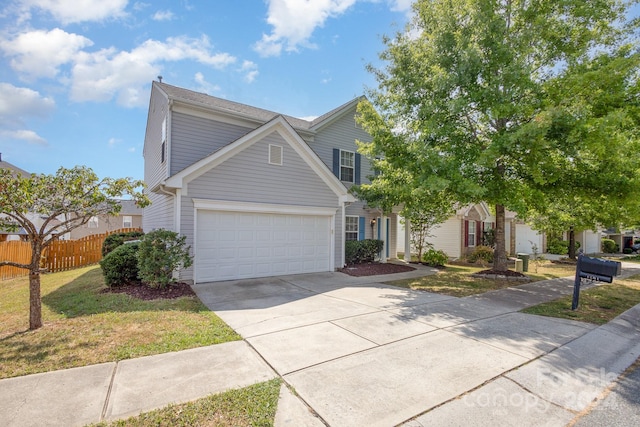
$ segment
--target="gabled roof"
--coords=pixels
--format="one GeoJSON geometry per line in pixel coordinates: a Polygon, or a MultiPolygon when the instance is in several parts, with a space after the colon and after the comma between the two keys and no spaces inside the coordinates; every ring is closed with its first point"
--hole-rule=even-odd
{"type": "Polygon", "coordinates": [[[14,177],[16,176],[20,176],[26,178],[30,177],[31,175],[30,173],[16,166],[15,166],[8,162],[1,160],[0,161],[0,168],[3,169],[7,169],[11,170],[14,177]]]}
{"type": "Polygon", "coordinates": [[[154,81],[153,85],[165,93],[169,100],[181,102],[204,108],[228,115],[254,121],[263,124],[273,119],[278,116],[284,117],[289,124],[297,130],[312,131],[340,116],[361,101],[364,97],[358,97],[326,113],[311,121],[240,103],[216,97],[206,94],[154,81]]]}
{"type": "Polygon", "coordinates": [[[161,185],[168,189],[183,189],[187,187],[188,183],[224,162],[275,131],[279,133],[293,148],[298,154],[331,190],[344,201],[352,202],[356,200],[342,183],[307,144],[282,115],[278,115],[272,120],[250,132],[231,143],[221,148],[204,158],[167,179],[161,185]]]}
{"type": "Polygon", "coordinates": [[[122,215],[143,215],[143,209],[138,206],[134,200],[119,200],[120,205],[122,206],[121,210],[119,214],[122,215]]]}

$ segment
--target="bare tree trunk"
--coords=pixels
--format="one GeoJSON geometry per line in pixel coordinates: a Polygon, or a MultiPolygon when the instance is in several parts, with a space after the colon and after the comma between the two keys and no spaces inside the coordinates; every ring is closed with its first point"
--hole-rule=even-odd
{"type": "Polygon", "coordinates": [[[493,269],[497,271],[504,271],[508,270],[508,262],[506,254],[505,235],[505,206],[498,204],[496,206],[495,242],[494,258],[493,265],[493,269]]]}
{"type": "Polygon", "coordinates": [[[40,328],[42,325],[42,316],[40,292],[40,272],[31,271],[29,275],[30,299],[30,306],[29,329],[34,330],[40,328]]]}
{"type": "Polygon", "coordinates": [[[575,260],[576,258],[575,231],[573,226],[571,226],[569,232],[569,241],[568,256],[570,259],[575,260]]]}
{"type": "Polygon", "coordinates": [[[40,258],[42,251],[41,245],[37,242],[32,242],[33,251],[29,277],[30,301],[29,329],[34,330],[42,327],[41,289],[40,258]]]}

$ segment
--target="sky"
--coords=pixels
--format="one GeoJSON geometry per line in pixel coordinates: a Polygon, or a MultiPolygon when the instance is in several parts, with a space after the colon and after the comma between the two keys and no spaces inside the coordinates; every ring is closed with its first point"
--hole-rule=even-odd
{"type": "Polygon", "coordinates": [[[384,48],[382,37],[402,29],[409,18],[411,0],[162,0],[158,1],[98,0],[0,0],[0,151],[3,160],[32,173],[54,174],[59,167],[88,166],[100,177],[143,179],[143,147],[151,83],[160,75],[165,83],[297,117],[308,118],[316,117],[364,93],[366,88],[376,86],[375,78],[365,69],[367,64],[379,65],[378,55],[384,48]]]}

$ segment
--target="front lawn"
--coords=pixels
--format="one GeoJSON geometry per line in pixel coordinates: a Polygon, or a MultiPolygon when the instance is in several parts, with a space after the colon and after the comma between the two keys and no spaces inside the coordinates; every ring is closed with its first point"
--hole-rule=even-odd
{"type": "Polygon", "coordinates": [[[625,279],[615,279],[612,284],[602,283],[592,289],[581,290],[578,307],[575,311],[571,310],[572,302],[572,295],[567,296],[560,299],[524,309],[524,313],[555,317],[587,322],[600,325],[608,322],[632,307],[640,303],[640,275],[635,275],[625,279]]]}
{"type": "MultiPolygon", "coordinates": [[[[489,266],[461,265],[453,265],[447,264],[444,269],[433,275],[417,278],[386,282],[391,285],[443,294],[456,297],[461,297],[478,294],[493,290],[520,285],[528,282],[513,280],[496,280],[485,278],[472,277],[473,274],[491,267],[489,266]]],[[[547,261],[540,261],[536,263],[529,261],[529,272],[525,273],[532,281],[546,280],[554,278],[570,276],[575,274],[575,265],[554,263],[547,261]]]]}
{"type": "Polygon", "coordinates": [[[272,380],[244,388],[232,390],[180,405],[172,405],[123,420],[119,420],[108,423],[104,422],[92,425],[96,427],[120,427],[185,426],[232,426],[236,427],[253,426],[273,426],[278,400],[281,383],[281,379],[277,378],[272,380]]]}
{"type": "Polygon", "coordinates": [[[28,277],[0,282],[0,367],[0,378],[4,378],[150,355],[221,343],[241,339],[237,334],[195,297],[143,301],[125,294],[101,293],[105,287],[101,270],[98,265],[65,272],[42,275],[43,328],[33,331],[28,331],[28,277]]]}

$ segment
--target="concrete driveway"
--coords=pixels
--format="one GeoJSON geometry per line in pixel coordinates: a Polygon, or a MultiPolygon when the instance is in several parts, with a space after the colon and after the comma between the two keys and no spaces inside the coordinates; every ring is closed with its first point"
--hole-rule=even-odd
{"type": "MultiPolygon", "coordinates": [[[[457,298],[385,285],[379,281],[415,275],[432,274],[430,270],[424,269],[416,272],[368,278],[355,278],[337,272],[202,284],[193,286],[200,299],[241,335],[282,377],[296,392],[299,398],[330,426],[391,426],[407,422],[414,426],[430,420],[423,413],[474,390],[486,383],[587,333],[595,327],[583,323],[528,315],[517,312],[527,301],[521,297],[513,302],[499,293],[493,298],[457,298]]],[[[553,425],[563,425],[574,417],[573,413],[558,407],[546,407],[545,421],[553,425]]],[[[526,290],[531,300],[538,300],[545,291],[526,290]]],[[[539,413],[531,412],[532,426],[540,422],[539,413]]],[[[507,387],[518,388],[516,384],[500,377],[507,387]]]]}

